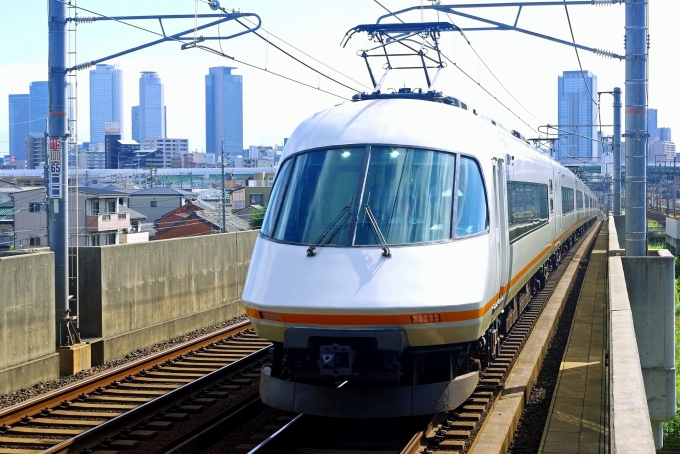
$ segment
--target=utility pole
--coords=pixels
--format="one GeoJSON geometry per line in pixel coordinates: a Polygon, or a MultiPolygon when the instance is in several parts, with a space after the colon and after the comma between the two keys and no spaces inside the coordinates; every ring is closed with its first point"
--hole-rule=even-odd
{"type": "MultiPolygon", "coordinates": [[[[222,224],[221,233],[226,233],[226,204],[225,181],[225,164],[224,141],[226,139],[222,139],[221,154],[221,177],[222,181],[221,190],[221,210],[222,224]]],[[[229,155],[227,152],[227,160],[229,155]]]]}
{"type": "Polygon", "coordinates": [[[625,4],[625,31],[626,53],[625,65],[626,73],[626,134],[626,214],[625,218],[626,256],[646,256],[647,248],[646,192],[647,188],[646,176],[647,170],[646,165],[647,139],[649,135],[647,131],[647,67],[648,47],[647,0],[627,0],[625,4]]]}
{"type": "Polygon", "coordinates": [[[68,346],[81,341],[71,324],[68,289],[69,271],[68,266],[68,160],[66,143],[67,139],[67,112],[66,93],[67,89],[66,44],[67,23],[66,4],[57,0],[49,0],[48,33],[48,82],[49,102],[48,125],[50,174],[49,172],[48,196],[51,200],[49,223],[50,247],[54,253],[55,265],[55,300],[57,325],[56,338],[57,346],[68,346]]]}
{"type": "Polygon", "coordinates": [[[615,87],[613,91],[614,101],[614,120],[613,143],[613,181],[614,185],[613,194],[613,212],[614,216],[621,216],[621,106],[621,90],[619,87],[615,87]]]}

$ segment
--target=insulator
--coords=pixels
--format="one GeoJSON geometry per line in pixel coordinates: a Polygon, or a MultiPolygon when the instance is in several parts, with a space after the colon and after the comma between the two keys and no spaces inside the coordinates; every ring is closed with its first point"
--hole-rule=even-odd
{"type": "Polygon", "coordinates": [[[75,65],[72,69],[77,71],[89,68],[89,67],[94,66],[94,61],[88,61],[90,62],[86,62],[75,65]]]}
{"type": "Polygon", "coordinates": [[[608,58],[616,58],[617,56],[615,53],[601,49],[595,49],[594,52],[596,55],[608,58]]]}
{"type": "Polygon", "coordinates": [[[77,16],[74,20],[78,23],[91,23],[97,20],[96,17],[90,16],[77,16]]]}
{"type": "Polygon", "coordinates": [[[598,6],[605,6],[612,5],[617,3],[621,3],[617,0],[591,0],[591,4],[598,6]]]}

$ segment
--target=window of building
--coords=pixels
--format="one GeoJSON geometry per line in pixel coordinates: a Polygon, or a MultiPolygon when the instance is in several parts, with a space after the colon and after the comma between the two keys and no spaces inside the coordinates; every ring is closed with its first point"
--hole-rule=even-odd
{"type": "Polygon", "coordinates": [[[151,201],[150,204],[151,207],[157,207],[157,201],[151,201]]]}
{"type": "Polygon", "coordinates": [[[108,233],[107,236],[107,245],[115,245],[116,243],[116,233],[108,233]]]}
{"type": "Polygon", "coordinates": [[[91,238],[90,245],[93,246],[99,246],[100,244],[100,238],[99,234],[95,234],[90,237],[91,238]]]}
{"type": "Polygon", "coordinates": [[[574,211],[574,190],[570,188],[564,188],[563,186],[562,191],[562,214],[565,214],[574,211]]]}
{"type": "Polygon", "coordinates": [[[548,188],[545,184],[541,184],[525,182],[508,182],[508,213],[509,235],[510,243],[541,227],[548,224],[548,188]]]}
{"type": "Polygon", "coordinates": [[[255,193],[254,194],[250,194],[250,204],[253,205],[255,204],[262,205],[264,204],[264,195],[255,193]]]}
{"type": "Polygon", "coordinates": [[[110,213],[115,213],[116,211],[116,200],[107,200],[107,212],[110,213]]]}
{"type": "Polygon", "coordinates": [[[581,191],[577,190],[576,191],[576,208],[579,209],[583,209],[583,194],[581,191]]]}
{"type": "Polygon", "coordinates": [[[32,246],[40,246],[41,244],[41,237],[39,236],[29,237],[29,244],[32,246]]]}
{"type": "Polygon", "coordinates": [[[35,202],[30,202],[29,207],[29,212],[40,212],[43,204],[35,202]]]}
{"type": "Polygon", "coordinates": [[[99,203],[99,201],[97,200],[93,200],[91,203],[91,210],[93,215],[97,215],[100,214],[99,203]]]}

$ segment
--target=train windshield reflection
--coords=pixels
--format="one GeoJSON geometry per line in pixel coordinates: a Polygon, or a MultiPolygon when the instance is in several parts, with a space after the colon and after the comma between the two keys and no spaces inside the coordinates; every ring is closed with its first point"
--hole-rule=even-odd
{"type": "Polygon", "coordinates": [[[369,206],[387,243],[391,245],[439,241],[480,232],[487,227],[487,207],[483,181],[477,165],[469,158],[461,158],[461,182],[465,182],[464,187],[455,188],[454,184],[457,155],[439,151],[393,146],[363,146],[319,150],[297,154],[283,163],[273,190],[272,202],[265,218],[262,234],[284,242],[303,244],[334,245],[376,245],[381,244],[366,214],[365,205],[369,206]],[[458,194],[459,215],[454,220],[454,194],[458,194]],[[339,219],[338,212],[347,214],[339,219]]]}

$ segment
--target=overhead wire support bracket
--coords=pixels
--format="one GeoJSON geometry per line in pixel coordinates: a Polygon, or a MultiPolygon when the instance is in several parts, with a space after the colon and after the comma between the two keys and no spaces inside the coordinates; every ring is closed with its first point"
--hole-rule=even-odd
{"type": "MultiPolygon", "coordinates": [[[[67,68],[67,72],[89,68],[99,63],[162,43],[172,41],[183,42],[181,49],[202,48],[218,53],[206,47],[196,44],[208,40],[228,40],[257,31],[261,26],[261,18],[255,13],[232,12],[228,13],[201,14],[195,15],[188,14],[166,15],[134,16],[99,16],[93,17],[77,16],[69,20],[78,23],[88,23],[104,21],[126,22],[140,20],[158,20],[161,25],[162,33],[155,33],[159,36],[163,36],[162,38],[113,54],[94,60],[86,62],[67,68]],[[190,34],[200,30],[206,29],[228,21],[235,20],[246,17],[254,17],[258,23],[252,28],[226,36],[201,36],[195,39],[190,34]],[[186,19],[190,18],[217,18],[217,20],[167,36],[161,20],[186,19]]],[[[79,9],[92,13],[93,12],[81,7],[79,9]]],[[[61,3],[67,3],[62,0],[57,0],[61,3]]],[[[231,58],[227,55],[219,53],[221,55],[231,58]]]]}
{"type": "Polygon", "coordinates": [[[396,18],[401,14],[412,11],[433,10],[488,24],[490,26],[466,28],[464,32],[477,31],[514,31],[594,53],[599,56],[624,60],[625,56],[612,52],[586,46],[529,30],[524,28],[517,27],[523,7],[546,6],[558,6],[562,7],[575,5],[607,5],[624,4],[626,0],[570,0],[566,1],[517,2],[474,4],[446,5],[437,4],[411,7],[380,16],[377,21],[376,25],[389,25],[380,23],[385,19],[396,18]],[[480,8],[499,8],[502,7],[517,7],[518,11],[513,25],[507,24],[460,11],[461,9],[480,8]]]}

